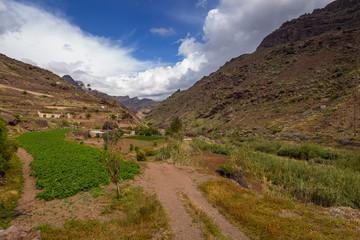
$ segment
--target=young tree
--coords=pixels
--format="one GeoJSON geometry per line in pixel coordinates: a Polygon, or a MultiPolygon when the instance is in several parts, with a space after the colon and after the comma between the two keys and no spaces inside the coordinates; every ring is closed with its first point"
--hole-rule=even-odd
{"type": "Polygon", "coordinates": [[[117,143],[123,134],[123,130],[113,130],[113,131],[103,134],[104,144],[104,150],[102,151],[102,155],[100,159],[100,161],[107,169],[111,177],[112,182],[116,184],[118,196],[118,198],[120,198],[120,194],[119,183],[121,179],[119,179],[119,174],[121,166],[123,159],[117,154],[115,150],[115,145],[116,147],[117,143]]]}
{"type": "Polygon", "coordinates": [[[175,117],[172,121],[170,127],[173,133],[179,133],[182,129],[182,122],[180,118],[179,117],[175,117]]]}
{"type": "Polygon", "coordinates": [[[102,153],[102,157],[100,158],[100,162],[106,167],[111,177],[111,181],[116,184],[118,196],[119,200],[120,198],[120,194],[119,181],[120,183],[119,174],[122,160],[120,156],[114,152],[110,151],[103,150],[102,153]]]}

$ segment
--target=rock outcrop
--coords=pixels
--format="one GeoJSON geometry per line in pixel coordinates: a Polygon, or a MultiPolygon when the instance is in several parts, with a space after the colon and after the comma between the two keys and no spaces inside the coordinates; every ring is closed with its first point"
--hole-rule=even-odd
{"type": "Polygon", "coordinates": [[[348,29],[360,26],[360,0],[338,0],[328,4],[325,8],[314,10],[312,14],[306,14],[296,19],[286,22],[278,29],[266,37],[264,39],[259,46],[259,48],[267,48],[276,46],[281,44],[290,43],[316,36],[318,36],[333,29],[339,29],[344,28],[348,29]]]}

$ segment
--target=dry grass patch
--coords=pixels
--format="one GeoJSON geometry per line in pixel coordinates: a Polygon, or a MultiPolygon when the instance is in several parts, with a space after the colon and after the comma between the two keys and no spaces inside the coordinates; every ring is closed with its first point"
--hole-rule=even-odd
{"type": "Polygon", "coordinates": [[[226,240],[226,239],[230,240],[230,238],[226,238],[222,233],[218,226],[217,226],[209,216],[184,193],[178,193],[179,198],[183,203],[185,207],[186,210],[192,218],[197,227],[202,231],[204,238],[204,239],[209,240],[213,239],[222,240],[226,240]]]}
{"type": "Polygon", "coordinates": [[[141,188],[128,185],[123,187],[120,201],[114,196],[111,203],[105,208],[102,214],[107,214],[115,212],[121,212],[121,217],[115,218],[105,222],[101,222],[97,220],[83,221],[73,220],[69,221],[61,228],[52,228],[48,223],[37,228],[42,231],[42,239],[94,239],[98,240],[107,239],[150,239],[155,236],[160,239],[171,239],[173,235],[169,229],[168,218],[161,204],[154,195],[145,194],[141,188]]]}
{"type": "Polygon", "coordinates": [[[248,236],[253,239],[360,239],[360,222],[355,220],[347,220],[334,218],[326,214],[327,209],[309,204],[303,204],[295,202],[281,195],[266,191],[261,195],[240,187],[230,181],[213,179],[201,185],[200,187],[204,193],[205,197],[248,236]]]}

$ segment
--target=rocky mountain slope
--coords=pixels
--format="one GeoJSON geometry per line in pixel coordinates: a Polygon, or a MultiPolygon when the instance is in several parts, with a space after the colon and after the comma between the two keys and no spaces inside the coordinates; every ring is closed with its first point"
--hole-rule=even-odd
{"type": "Polygon", "coordinates": [[[118,96],[114,98],[126,106],[135,113],[141,112],[141,111],[145,110],[149,110],[154,108],[160,103],[151,99],[147,99],[145,98],[140,100],[138,97],[131,98],[128,96],[118,96]]]}
{"type": "MultiPolygon", "coordinates": [[[[297,28],[297,23],[305,18],[311,19],[314,13],[320,20],[323,13],[326,22],[336,22],[330,15],[337,19],[338,14],[331,14],[331,10],[334,5],[336,11],[344,13],[341,19],[350,19],[354,9],[359,9],[360,1],[338,0],[324,8],[328,10],[317,10],[312,14],[301,17],[286,24],[265,39],[256,52],[248,55],[243,55],[228,62],[217,71],[202,79],[186,91],[179,91],[175,93],[150,112],[146,119],[151,124],[166,128],[173,117],[178,116],[183,119],[186,132],[216,136],[249,136],[259,134],[265,134],[271,136],[275,134],[284,138],[301,139],[311,138],[318,141],[333,141],[338,140],[347,141],[354,132],[354,98],[355,89],[359,84],[355,77],[356,73],[360,35],[360,29],[351,21],[339,28],[335,25],[310,35],[299,33],[300,39],[287,37],[282,39],[278,34],[291,29],[302,32],[303,28],[297,28]]],[[[358,125],[356,129],[358,133],[360,129],[358,125]]],[[[360,110],[357,104],[358,113],[360,110]]]]}
{"type": "Polygon", "coordinates": [[[39,116],[38,112],[50,114],[58,114],[65,115],[70,112],[73,116],[71,119],[67,119],[83,126],[92,127],[99,125],[104,121],[112,114],[119,115],[123,122],[135,124],[139,122],[138,118],[122,104],[114,99],[103,98],[90,94],[86,91],[80,90],[58,76],[46,70],[9,58],[4,55],[0,54],[0,111],[23,118],[23,122],[35,120],[38,118],[44,118],[39,116]]]}

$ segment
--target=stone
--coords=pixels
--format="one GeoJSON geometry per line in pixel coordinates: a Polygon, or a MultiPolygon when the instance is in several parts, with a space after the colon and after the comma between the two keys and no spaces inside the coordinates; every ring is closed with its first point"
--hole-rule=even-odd
{"type": "Polygon", "coordinates": [[[20,121],[20,120],[9,114],[4,112],[2,112],[1,111],[0,116],[10,124],[8,125],[13,125],[13,126],[17,125],[20,121]]]}
{"type": "Polygon", "coordinates": [[[40,240],[41,238],[41,232],[38,230],[36,231],[28,227],[22,226],[12,226],[5,230],[0,230],[0,239],[3,240],[40,240]]]}
{"type": "Polygon", "coordinates": [[[113,122],[106,121],[103,126],[102,129],[105,130],[110,130],[117,129],[119,128],[117,124],[113,122]]]}
{"type": "Polygon", "coordinates": [[[48,126],[48,124],[47,120],[37,119],[36,118],[35,122],[38,126],[44,128],[48,126]]]}

